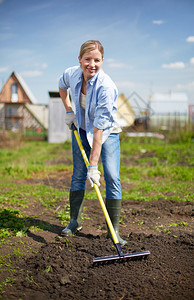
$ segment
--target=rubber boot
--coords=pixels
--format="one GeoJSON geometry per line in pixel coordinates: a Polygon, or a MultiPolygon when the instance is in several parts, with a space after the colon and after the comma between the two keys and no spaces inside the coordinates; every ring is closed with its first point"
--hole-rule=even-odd
{"type": "Polygon", "coordinates": [[[65,236],[69,236],[74,234],[77,231],[81,230],[82,227],[81,222],[81,215],[83,207],[83,202],[85,190],[79,190],[77,191],[70,191],[69,199],[70,205],[70,222],[66,228],[62,230],[61,235],[65,236]]]}
{"type": "MultiPolygon", "coordinates": [[[[110,218],[114,229],[120,244],[123,246],[128,243],[124,240],[119,236],[119,223],[120,219],[121,203],[121,199],[106,199],[106,207],[110,218]]],[[[108,229],[107,238],[112,238],[109,228],[108,229]]]]}

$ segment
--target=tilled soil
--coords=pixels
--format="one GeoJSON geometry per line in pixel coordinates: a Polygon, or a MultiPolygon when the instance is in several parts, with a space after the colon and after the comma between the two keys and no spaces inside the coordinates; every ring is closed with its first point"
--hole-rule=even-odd
{"type": "Polygon", "coordinates": [[[98,200],[85,200],[86,211],[84,212],[90,219],[84,220],[83,229],[75,236],[64,238],[58,236],[62,228],[59,221],[47,213],[42,215],[42,219],[53,224],[53,230],[40,232],[35,239],[31,234],[27,237],[39,251],[35,254],[31,254],[20,260],[13,257],[11,261],[15,261],[15,265],[18,269],[17,273],[11,275],[17,279],[13,285],[5,287],[1,295],[3,300],[21,299],[25,300],[36,299],[113,299],[123,300],[134,299],[194,299],[194,244],[192,219],[194,214],[194,206],[192,202],[185,202],[167,201],[163,199],[153,202],[123,201],[122,220],[120,227],[120,235],[129,242],[122,249],[125,254],[149,250],[151,255],[136,259],[122,259],[105,263],[93,263],[93,258],[102,256],[117,255],[115,248],[110,240],[106,240],[106,224],[98,200]]]}

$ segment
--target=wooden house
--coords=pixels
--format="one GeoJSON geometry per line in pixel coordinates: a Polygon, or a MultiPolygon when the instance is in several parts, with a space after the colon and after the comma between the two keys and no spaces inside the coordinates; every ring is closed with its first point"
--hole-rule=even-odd
{"type": "Polygon", "coordinates": [[[38,105],[36,99],[23,79],[18,73],[12,71],[12,73],[3,87],[0,93],[0,128],[3,129],[16,131],[29,129],[46,130],[48,129],[48,109],[47,105],[38,105]]]}

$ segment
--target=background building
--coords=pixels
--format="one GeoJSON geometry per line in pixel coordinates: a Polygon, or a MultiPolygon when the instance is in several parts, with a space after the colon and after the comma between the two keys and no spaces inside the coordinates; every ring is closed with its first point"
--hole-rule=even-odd
{"type": "Polygon", "coordinates": [[[26,84],[21,76],[17,72],[12,72],[12,73],[3,87],[0,93],[0,128],[6,130],[19,131],[19,130],[24,132],[29,129],[39,131],[48,129],[48,106],[36,104],[37,100],[36,99],[26,84]]]}
{"type": "Polygon", "coordinates": [[[188,123],[189,111],[189,107],[187,95],[183,93],[174,93],[160,94],[156,93],[156,94],[151,95],[148,107],[149,111],[149,122],[151,127],[156,127],[164,129],[171,129],[174,127],[183,127],[188,123]]]}

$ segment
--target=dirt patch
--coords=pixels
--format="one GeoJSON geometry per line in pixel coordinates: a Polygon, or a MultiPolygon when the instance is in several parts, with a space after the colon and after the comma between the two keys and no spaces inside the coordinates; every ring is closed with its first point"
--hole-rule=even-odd
{"type": "MultiPolygon", "coordinates": [[[[181,202],[160,200],[155,202],[123,201],[123,206],[120,230],[121,236],[129,242],[123,249],[124,254],[148,250],[152,253],[147,258],[132,260],[121,260],[117,262],[101,264],[93,264],[93,257],[112,255],[117,254],[111,240],[106,240],[106,224],[98,200],[85,200],[85,213],[90,219],[84,219],[83,230],[71,238],[58,238],[62,228],[60,223],[53,214],[47,210],[41,212],[41,220],[53,225],[51,229],[29,234],[21,239],[28,242],[28,246],[39,251],[34,254],[28,254],[20,260],[15,254],[11,258],[17,271],[8,276],[16,279],[14,284],[5,286],[1,294],[2,298],[7,300],[18,299],[96,299],[178,299],[193,299],[194,291],[194,259],[193,255],[194,245],[192,220],[194,213],[194,206],[192,202],[181,202]]],[[[37,206],[37,212],[34,207],[32,212],[36,215],[41,208],[37,206]]]]}
{"type": "Polygon", "coordinates": [[[10,132],[4,130],[0,130],[0,149],[5,148],[10,148],[12,149],[20,147],[22,142],[22,136],[20,134],[10,134],[10,132]],[[14,139],[13,136],[14,135],[14,139]]]}

